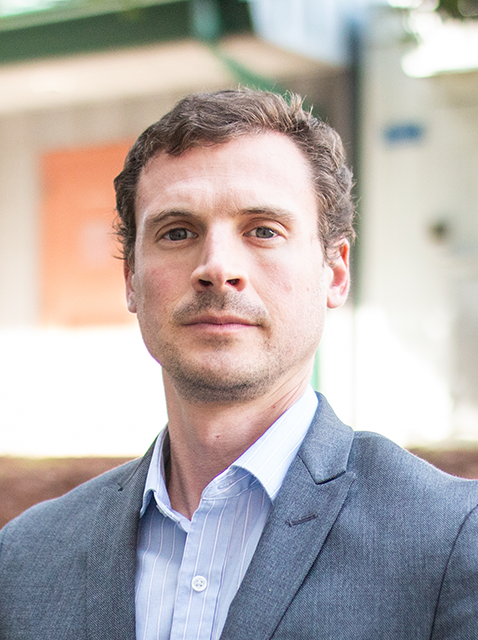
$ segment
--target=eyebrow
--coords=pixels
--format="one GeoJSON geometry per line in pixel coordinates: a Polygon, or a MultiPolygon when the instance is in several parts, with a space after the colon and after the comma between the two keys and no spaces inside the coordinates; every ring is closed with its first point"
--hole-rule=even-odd
{"type": "Polygon", "coordinates": [[[289,222],[295,219],[296,217],[294,214],[287,210],[280,207],[275,206],[271,206],[263,205],[265,206],[252,207],[240,212],[244,215],[262,215],[273,218],[277,219],[278,221],[289,222]]]}
{"type": "MultiPolygon", "coordinates": [[[[144,224],[147,230],[152,230],[160,224],[171,222],[177,219],[186,220],[200,220],[201,216],[187,210],[177,209],[167,209],[154,214],[146,219],[144,224]]],[[[295,217],[291,212],[280,207],[263,205],[247,208],[241,211],[237,212],[237,215],[246,217],[247,216],[262,215],[273,218],[284,223],[292,221],[295,217]]]]}
{"type": "Polygon", "coordinates": [[[152,230],[160,224],[178,219],[197,219],[196,215],[186,210],[174,209],[169,210],[164,210],[152,215],[152,216],[146,218],[144,225],[147,230],[152,230]]]}

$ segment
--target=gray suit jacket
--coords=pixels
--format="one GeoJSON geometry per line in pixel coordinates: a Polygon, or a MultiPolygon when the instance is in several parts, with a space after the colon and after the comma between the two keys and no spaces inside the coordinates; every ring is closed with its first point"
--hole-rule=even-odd
{"type": "MultiPolygon", "coordinates": [[[[478,640],[478,483],[454,478],[438,471],[376,434],[352,431],[338,420],[322,396],[318,412],[276,499],[255,554],[230,610],[222,636],[223,640],[309,639],[332,640],[409,640],[478,640]]],[[[134,601],[136,540],[142,492],[152,450],[142,460],[129,463],[81,486],[61,498],[35,506],[5,527],[0,535],[0,640],[135,640],[134,601]]]]}

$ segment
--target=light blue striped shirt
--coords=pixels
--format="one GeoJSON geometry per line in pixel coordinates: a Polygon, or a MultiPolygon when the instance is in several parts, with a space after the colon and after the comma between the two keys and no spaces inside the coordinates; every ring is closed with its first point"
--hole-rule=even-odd
{"type": "Polygon", "coordinates": [[[319,401],[310,386],[303,396],[291,407],[248,449],[228,468],[210,482],[203,492],[200,503],[191,521],[171,508],[164,478],[163,445],[166,431],[157,439],[145,486],[138,538],[136,584],[136,640],[217,640],[222,632],[230,604],[239,587],[256,548],[274,499],[311,423],[319,401]]]}

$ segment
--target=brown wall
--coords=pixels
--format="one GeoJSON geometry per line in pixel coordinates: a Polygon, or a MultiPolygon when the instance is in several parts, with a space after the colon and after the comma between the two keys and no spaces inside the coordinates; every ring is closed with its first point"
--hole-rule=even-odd
{"type": "Polygon", "coordinates": [[[35,460],[31,459],[0,457],[0,527],[29,507],[41,501],[57,497],[69,491],[78,485],[98,475],[127,461],[122,458],[91,458],[47,459],[35,460]]]}

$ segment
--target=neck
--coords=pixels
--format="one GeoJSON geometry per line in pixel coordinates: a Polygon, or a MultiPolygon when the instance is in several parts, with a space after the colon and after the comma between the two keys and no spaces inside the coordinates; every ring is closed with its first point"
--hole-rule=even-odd
{"type": "Polygon", "coordinates": [[[301,397],[307,387],[309,376],[305,375],[291,384],[279,387],[266,396],[239,404],[192,403],[179,394],[168,375],[163,371],[164,382],[169,418],[168,422],[171,450],[170,462],[167,475],[168,491],[172,507],[190,519],[199,504],[203,490],[209,482],[227,468],[245,451],[290,407],[301,397]]]}

